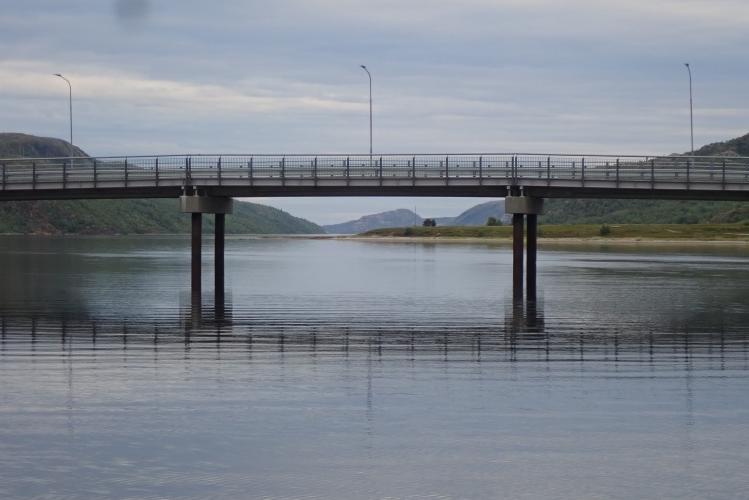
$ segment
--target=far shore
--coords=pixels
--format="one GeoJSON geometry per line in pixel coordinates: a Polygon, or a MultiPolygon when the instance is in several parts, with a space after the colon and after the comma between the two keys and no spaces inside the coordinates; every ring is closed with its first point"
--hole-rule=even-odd
{"type": "MultiPolygon", "coordinates": [[[[749,239],[717,240],[654,239],[637,238],[573,237],[555,237],[553,238],[538,238],[538,244],[544,246],[593,245],[619,245],[636,246],[641,245],[664,246],[749,246],[749,239]]],[[[384,243],[430,243],[449,244],[468,243],[473,244],[480,243],[502,245],[512,245],[512,238],[504,237],[399,237],[381,236],[341,235],[335,236],[331,235],[327,238],[323,236],[316,238],[356,241],[360,241],[384,243]]]]}
{"type": "MultiPolygon", "coordinates": [[[[583,245],[619,245],[720,246],[749,246],[749,225],[741,224],[571,224],[567,225],[539,225],[539,244],[546,246],[583,245]]],[[[419,227],[380,229],[354,235],[345,235],[333,236],[337,239],[384,242],[475,243],[508,244],[512,242],[512,226],[486,226],[458,227],[445,226],[441,227],[419,227]]]]}

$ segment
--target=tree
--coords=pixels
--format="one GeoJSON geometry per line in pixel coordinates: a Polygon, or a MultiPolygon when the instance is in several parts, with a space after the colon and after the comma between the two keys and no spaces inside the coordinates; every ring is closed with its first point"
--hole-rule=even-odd
{"type": "Polygon", "coordinates": [[[436,227],[436,220],[434,219],[424,219],[423,224],[424,227],[436,227]]]}
{"type": "Polygon", "coordinates": [[[501,226],[502,222],[495,217],[491,216],[487,219],[486,225],[489,226],[501,226]]]}

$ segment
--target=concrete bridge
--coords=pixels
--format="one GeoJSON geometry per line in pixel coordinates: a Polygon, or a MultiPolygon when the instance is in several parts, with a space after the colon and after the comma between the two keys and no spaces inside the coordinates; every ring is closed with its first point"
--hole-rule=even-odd
{"type": "Polygon", "coordinates": [[[207,155],[0,159],[0,201],[23,200],[143,198],[179,198],[181,211],[192,214],[192,291],[199,294],[201,290],[201,234],[203,213],[215,213],[215,288],[218,294],[224,290],[224,217],[232,209],[232,197],[327,196],[410,196],[506,198],[506,211],[513,214],[513,296],[522,301],[524,274],[524,239],[527,243],[526,288],[528,300],[536,298],[536,260],[537,216],[542,212],[543,198],[611,198],[749,200],[749,157],[641,156],[621,155],[473,154],[310,155],[207,155]]]}

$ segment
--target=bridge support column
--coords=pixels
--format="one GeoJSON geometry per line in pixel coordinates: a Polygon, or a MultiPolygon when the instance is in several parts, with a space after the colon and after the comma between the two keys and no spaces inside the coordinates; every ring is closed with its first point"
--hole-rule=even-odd
{"type": "Polygon", "coordinates": [[[537,214],[527,214],[526,217],[527,230],[526,243],[527,261],[526,266],[526,292],[528,301],[533,303],[536,299],[536,271],[537,249],[537,214]]]}
{"type": "Polygon", "coordinates": [[[524,226],[525,219],[527,219],[527,241],[526,245],[527,257],[526,277],[527,301],[536,301],[537,289],[536,285],[537,279],[536,267],[537,251],[537,218],[543,211],[543,199],[523,196],[515,190],[514,194],[505,198],[505,212],[513,214],[513,300],[520,303],[523,298],[523,260],[524,226]]]}
{"type": "Polygon", "coordinates": [[[232,199],[227,197],[215,197],[194,195],[190,196],[180,196],[180,210],[185,213],[192,213],[192,259],[191,288],[193,296],[200,295],[202,287],[201,279],[202,249],[202,214],[207,213],[215,214],[215,293],[218,299],[222,299],[224,295],[224,249],[225,215],[232,212],[233,204],[232,199]]]}
{"type": "Polygon", "coordinates": [[[194,296],[201,294],[202,284],[201,278],[202,272],[202,213],[191,213],[192,222],[191,227],[192,232],[191,239],[191,290],[194,296]]]}
{"type": "Polygon", "coordinates": [[[521,302],[523,297],[523,250],[524,228],[524,214],[513,214],[512,220],[513,222],[513,302],[521,302]]]}
{"type": "Polygon", "coordinates": [[[215,290],[217,300],[224,297],[224,258],[225,236],[225,214],[221,213],[216,213],[215,218],[214,261],[215,274],[214,278],[215,290]]]}

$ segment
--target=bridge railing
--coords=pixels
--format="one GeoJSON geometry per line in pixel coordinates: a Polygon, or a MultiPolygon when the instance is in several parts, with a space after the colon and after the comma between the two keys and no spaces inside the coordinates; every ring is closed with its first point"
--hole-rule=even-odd
{"type": "Polygon", "coordinates": [[[57,189],[71,185],[91,187],[119,184],[123,186],[152,184],[158,186],[162,183],[196,185],[206,182],[272,180],[380,179],[385,180],[409,179],[413,181],[443,179],[447,185],[452,180],[470,179],[504,181],[508,184],[522,183],[527,180],[571,181],[584,187],[586,182],[607,181],[617,185],[624,183],[634,184],[674,183],[685,184],[714,183],[749,184],[749,157],[635,156],[513,154],[469,154],[319,155],[279,155],[211,155],[59,158],[20,158],[0,159],[0,189],[57,189]]]}

